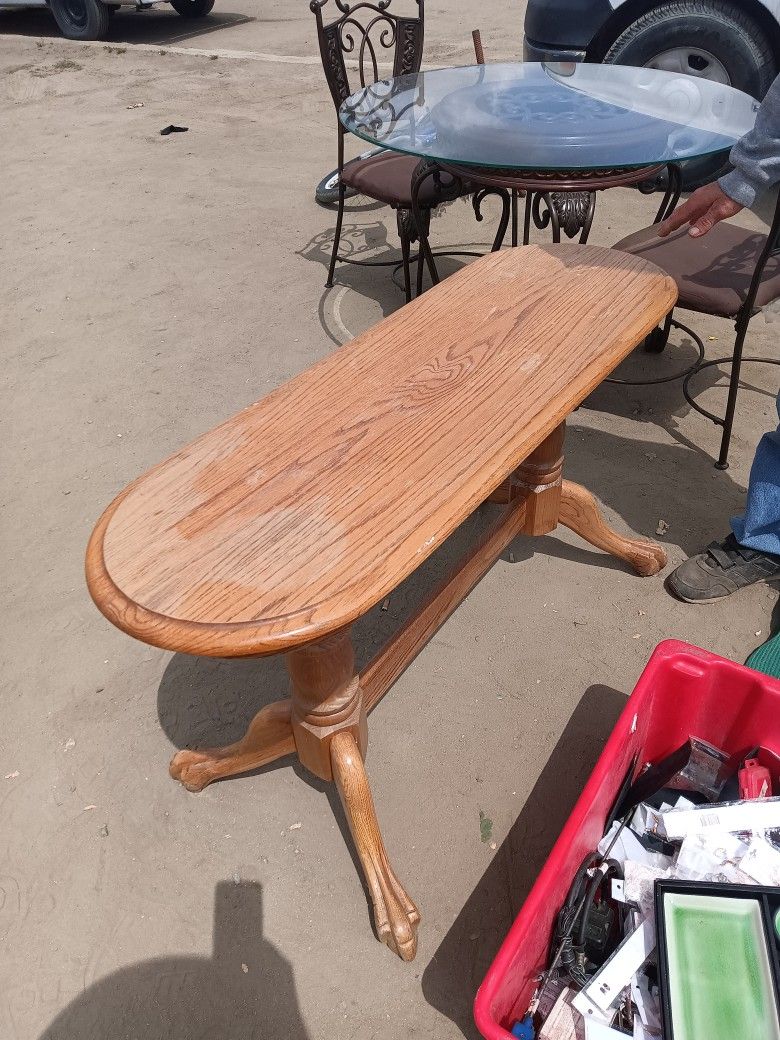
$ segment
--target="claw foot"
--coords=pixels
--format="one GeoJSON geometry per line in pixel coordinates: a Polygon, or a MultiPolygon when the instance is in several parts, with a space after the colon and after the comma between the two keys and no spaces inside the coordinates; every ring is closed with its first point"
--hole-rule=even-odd
{"type": "Polygon", "coordinates": [[[198,792],[215,780],[237,775],[253,770],[294,752],[295,747],[290,720],[290,704],[289,699],[272,703],[258,712],[241,740],[225,747],[200,750],[181,750],[173,758],[169,767],[170,776],[181,782],[188,791],[198,792]]]}
{"type": "Polygon", "coordinates": [[[572,530],[589,543],[625,561],[641,576],[651,576],[656,574],[666,565],[667,557],[665,550],[659,545],[643,539],[632,539],[621,535],[606,523],[592,494],[583,487],[568,480],[563,480],[559,517],[559,522],[572,530]]]}
{"type": "Polygon", "coordinates": [[[334,778],[339,792],[372,901],[377,937],[404,961],[410,961],[415,957],[417,949],[417,930],[421,916],[391,868],[379,828],[361,754],[353,735],[347,730],[337,733],[332,739],[330,749],[334,778]]]}
{"type": "MultiPolygon", "coordinates": [[[[403,960],[408,962],[413,960],[417,951],[417,931],[421,918],[418,909],[406,893],[390,867],[385,862],[385,877],[377,877],[377,883],[381,891],[381,898],[374,898],[374,919],[378,938],[403,960]]],[[[369,882],[370,888],[375,887],[369,882]]]]}
{"type": "Polygon", "coordinates": [[[641,576],[651,576],[657,574],[666,566],[668,557],[666,551],[659,545],[648,541],[638,540],[631,540],[630,549],[627,549],[627,557],[633,568],[641,576]]]}
{"type": "Polygon", "coordinates": [[[220,775],[216,768],[217,762],[212,753],[205,751],[182,750],[177,753],[170,762],[169,771],[172,778],[178,780],[188,791],[199,792],[220,775]]]}

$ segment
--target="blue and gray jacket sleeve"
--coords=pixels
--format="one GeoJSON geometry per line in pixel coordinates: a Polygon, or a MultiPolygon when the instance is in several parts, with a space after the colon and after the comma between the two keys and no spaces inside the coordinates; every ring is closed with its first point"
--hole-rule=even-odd
{"type": "Polygon", "coordinates": [[[735,169],[719,180],[720,188],[734,201],[745,207],[752,207],[759,195],[780,183],[780,75],[774,81],[758,111],[755,127],[733,146],[729,158],[735,169]]]}

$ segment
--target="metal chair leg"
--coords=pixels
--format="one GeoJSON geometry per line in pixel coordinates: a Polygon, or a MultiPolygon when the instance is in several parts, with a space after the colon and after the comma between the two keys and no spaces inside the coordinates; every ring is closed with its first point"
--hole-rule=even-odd
{"type": "Polygon", "coordinates": [[[344,213],[346,186],[340,183],[339,194],[339,203],[334,239],[333,248],[326,285],[327,289],[333,287],[333,280],[338,254],[344,213]]]}
{"type": "Polygon", "coordinates": [[[518,201],[519,198],[517,189],[513,189],[511,194],[512,230],[511,242],[513,247],[517,247],[519,242],[519,224],[518,201]]]}
{"type": "MultiPolygon", "coordinates": [[[[501,192],[502,212],[497,231],[492,248],[493,252],[499,251],[502,247],[506,232],[510,222],[510,209],[511,205],[509,192],[503,191],[501,192]]],[[[515,229],[513,225],[513,241],[515,229]]]]}
{"type": "Polygon", "coordinates": [[[480,222],[484,219],[481,210],[481,205],[485,198],[494,195],[500,197],[502,204],[502,210],[497,231],[491,249],[492,253],[500,250],[510,222],[510,193],[506,188],[489,187],[477,189],[472,198],[472,204],[476,219],[480,222]]]}
{"type": "Polygon", "coordinates": [[[422,248],[419,247],[417,257],[416,288],[416,296],[418,297],[422,294],[423,288],[424,266],[424,256],[422,248]]]}
{"type": "Polygon", "coordinates": [[[399,229],[401,244],[404,284],[405,302],[409,303],[412,297],[411,288],[410,253],[410,238],[406,229],[402,226],[403,221],[399,218],[399,229]]]}
{"type": "Polygon", "coordinates": [[[423,160],[416,169],[413,175],[411,189],[411,210],[414,221],[419,249],[423,256],[434,286],[439,283],[439,277],[432,251],[429,244],[430,210],[421,206],[419,197],[422,184],[431,177],[438,178],[440,171],[434,162],[423,160]]]}
{"type": "Polygon", "coordinates": [[[646,338],[644,342],[644,352],[661,354],[666,348],[671,330],[673,312],[670,312],[663,326],[657,326],[646,338]]]}
{"type": "Polygon", "coordinates": [[[420,232],[419,241],[419,248],[425,260],[431,279],[433,285],[439,284],[440,279],[431,248],[428,235],[428,228],[420,232]]]}
{"type": "Polygon", "coordinates": [[[522,244],[527,246],[530,242],[531,210],[534,193],[527,190],[525,199],[523,229],[523,233],[522,244]]]}
{"type": "Polygon", "coordinates": [[[749,322],[749,318],[738,325],[731,368],[728,397],[723,424],[723,429],[719,457],[715,467],[720,470],[728,469],[728,457],[735,413],[741,369],[743,350],[749,322]]]}

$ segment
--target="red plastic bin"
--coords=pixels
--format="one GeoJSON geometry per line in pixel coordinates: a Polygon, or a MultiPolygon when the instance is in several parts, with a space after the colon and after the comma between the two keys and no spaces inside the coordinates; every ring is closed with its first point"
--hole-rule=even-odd
{"type": "Polygon", "coordinates": [[[683,642],[665,641],[657,647],[646,667],[544,867],[493,962],[477,994],[474,1007],[476,1025],[486,1040],[513,1040],[508,1030],[527,1012],[540,973],[545,969],[555,919],[581,862],[602,838],[605,821],[635,753],[641,764],[664,757],[693,735],[709,742],[734,755],[760,745],[776,753],[780,753],[780,682],[683,642]]]}

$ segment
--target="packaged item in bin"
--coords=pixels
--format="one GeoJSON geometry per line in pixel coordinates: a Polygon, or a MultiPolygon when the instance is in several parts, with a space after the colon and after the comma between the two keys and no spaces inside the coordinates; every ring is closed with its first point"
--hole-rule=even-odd
{"type": "Polygon", "coordinates": [[[757,758],[747,757],[738,775],[740,800],[744,800],[765,798],[772,796],[772,781],[769,769],[761,764],[757,758]]]}
{"type": "Polygon", "coordinates": [[[726,781],[732,773],[729,756],[724,752],[705,741],[691,736],[685,746],[688,754],[687,762],[667,784],[671,789],[686,791],[694,791],[702,794],[711,801],[717,800],[726,781]]]}
{"type": "Polygon", "coordinates": [[[674,809],[663,814],[662,821],[666,838],[678,840],[702,831],[739,833],[760,832],[780,828],[780,798],[762,799],[700,806],[692,809],[674,809]]]}
{"type": "Polygon", "coordinates": [[[681,879],[711,881],[729,881],[733,883],[742,883],[747,880],[738,867],[748,848],[747,844],[740,839],[738,835],[724,832],[700,832],[688,836],[684,839],[675,863],[674,876],[681,879]]]}
{"type": "Polygon", "coordinates": [[[764,886],[780,887],[780,851],[763,836],[753,836],[753,837],[740,862],[740,870],[747,875],[747,879],[764,886]]]}
{"type": "Polygon", "coordinates": [[[585,1024],[581,1015],[572,1005],[572,1001],[575,995],[571,988],[566,988],[560,995],[550,1014],[542,1025],[538,1033],[538,1040],[585,1040],[585,1024]]]}

